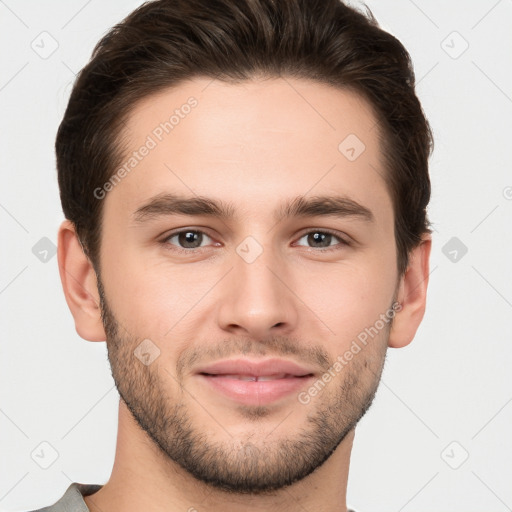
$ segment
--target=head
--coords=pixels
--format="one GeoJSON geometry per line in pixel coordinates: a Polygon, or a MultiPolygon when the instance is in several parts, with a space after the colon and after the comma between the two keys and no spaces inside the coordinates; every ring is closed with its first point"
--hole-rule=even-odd
{"type": "Polygon", "coordinates": [[[258,493],[274,490],[306,477],[328,459],[369,408],[377,388],[388,347],[402,347],[411,341],[424,314],[430,244],[426,210],[430,195],[428,162],[432,135],[415,93],[411,58],[398,40],[380,29],[374,19],[335,0],[219,0],[157,1],[144,4],[102,38],[76,81],[56,140],[57,164],[62,205],[66,219],[59,237],[59,260],[66,297],[81,336],[90,340],[106,340],[113,375],[121,397],[135,419],[168,459],[202,481],[229,491],[258,493]],[[207,371],[218,362],[242,357],[255,363],[279,358],[299,365],[303,374],[294,376],[294,392],[272,399],[247,400],[224,393],[207,371]]]}

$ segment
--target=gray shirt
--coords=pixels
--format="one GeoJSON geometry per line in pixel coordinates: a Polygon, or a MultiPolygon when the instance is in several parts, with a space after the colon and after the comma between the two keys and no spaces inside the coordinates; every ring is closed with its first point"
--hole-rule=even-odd
{"type": "Polygon", "coordinates": [[[89,484],[83,484],[74,482],[70,485],[63,496],[53,505],[31,511],[29,512],[90,512],[82,497],[91,495],[98,491],[103,485],[89,484]]]}

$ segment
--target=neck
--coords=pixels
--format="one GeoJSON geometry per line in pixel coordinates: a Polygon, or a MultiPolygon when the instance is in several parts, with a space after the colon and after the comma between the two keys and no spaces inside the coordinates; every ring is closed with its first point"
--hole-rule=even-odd
{"type": "Polygon", "coordinates": [[[172,510],[222,512],[236,512],[269,511],[290,512],[299,509],[326,512],[346,512],[346,494],[350,457],[355,431],[350,432],[327,461],[306,478],[278,491],[263,495],[234,494],[211,487],[197,480],[167,457],[144,431],[140,428],[122,400],[120,400],[118,434],[114,465],[110,479],[97,493],[84,499],[91,512],[135,512],[141,510],[156,512],[172,510]]]}

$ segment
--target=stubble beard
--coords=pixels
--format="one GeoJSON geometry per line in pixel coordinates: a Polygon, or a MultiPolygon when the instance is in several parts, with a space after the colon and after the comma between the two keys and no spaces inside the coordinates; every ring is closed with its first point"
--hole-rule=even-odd
{"type": "MultiPolygon", "coordinates": [[[[307,477],[327,460],[369,409],[375,396],[385,362],[387,344],[379,339],[379,349],[366,356],[359,355],[343,368],[340,383],[333,381],[306,405],[296,402],[296,409],[309,408],[303,426],[283,437],[282,432],[286,432],[286,419],[283,414],[276,416],[275,425],[269,429],[266,436],[254,435],[261,420],[271,414],[271,410],[264,406],[253,407],[245,406],[238,407],[237,412],[249,426],[247,436],[235,438],[229,434],[229,427],[222,427],[222,418],[211,419],[211,424],[225,436],[223,441],[213,440],[200,430],[202,425],[194,421],[187,404],[197,405],[180,383],[173,379],[175,396],[168,396],[170,372],[155,362],[146,367],[133,354],[141,340],[128,334],[122,335],[120,325],[107,302],[99,277],[98,284],[103,323],[107,338],[107,346],[112,375],[121,398],[136,421],[168,460],[178,465],[200,482],[229,493],[259,495],[273,493],[307,477]],[[328,387],[338,385],[335,390],[328,387]]],[[[282,339],[274,339],[273,347],[282,347],[281,354],[289,352],[289,343],[282,339]]],[[[247,342],[240,341],[240,353],[249,351],[247,342]]],[[[255,344],[258,353],[262,353],[262,343],[255,344]]]]}

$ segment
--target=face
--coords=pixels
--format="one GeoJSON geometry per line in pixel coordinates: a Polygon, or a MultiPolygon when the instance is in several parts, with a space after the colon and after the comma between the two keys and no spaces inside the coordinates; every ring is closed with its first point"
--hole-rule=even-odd
{"type": "Polygon", "coordinates": [[[232,492],[260,493],[278,489],[305,477],[325,462],[370,406],[383,368],[398,281],[392,203],[386,186],[375,118],[366,102],[353,93],[302,80],[277,79],[232,85],[198,78],[144,100],[131,112],[123,139],[127,152],[125,170],[105,190],[100,258],[102,311],[112,372],[120,394],[135,419],[166,456],[201,481],[232,492]]]}

